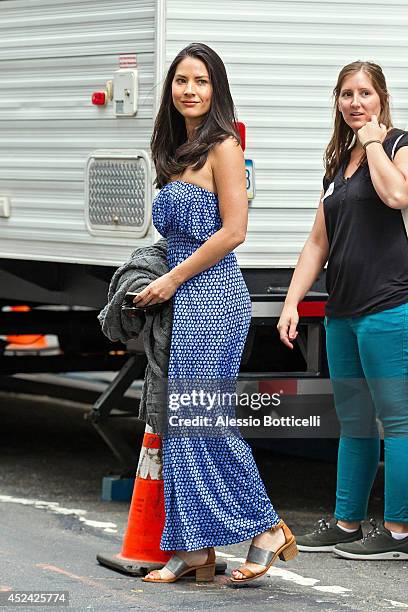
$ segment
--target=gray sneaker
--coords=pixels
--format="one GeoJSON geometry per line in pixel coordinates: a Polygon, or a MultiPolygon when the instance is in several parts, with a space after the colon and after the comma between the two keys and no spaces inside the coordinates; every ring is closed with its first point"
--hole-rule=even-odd
{"type": "Polygon", "coordinates": [[[322,518],[318,521],[316,529],[312,532],[300,536],[296,534],[296,541],[299,551],[304,552],[332,552],[337,544],[354,542],[362,539],[363,535],[361,527],[356,531],[352,533],[348,533],[337,526],[337,522],[334,518],[327,522],[322,518]]]}
{"type": "Polygon", "coordinates": [[[333,550],[336,555],[348,559],[375,560],[408,560],[408,536],[399,541],[393,538],[389,530],[385,528],[383,524],[377,525],[375,521],[371,518],[372,529],[362,540],[354,543],[344,543],[336,545],[333,550]]]}

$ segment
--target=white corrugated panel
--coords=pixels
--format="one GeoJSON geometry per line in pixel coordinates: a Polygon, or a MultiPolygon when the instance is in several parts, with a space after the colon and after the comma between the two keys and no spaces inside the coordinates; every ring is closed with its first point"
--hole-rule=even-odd
{"type": "MultiPolygon", "coordinates": [[[[87,156],[96,149],[137,149],[148,150],[152,127],[154,96],[155,0],[2,0],[0,4],[0,195],[9,195],[11,203],[11,218],[0,220],[0,257],[106,264],[117,264],[124,260],[135,245],[129,238],[89,236],[84,219],[84,169],[87,156]],[[115,119],[112,102],[105,107],[96,107],[91,104],[92,92],[104,89],[105,83],[119,67],[119,54],[136,52],[139,74],[139,108],[135,118],[115,119]]],[[[137,245],[151,243],[152,236],[150,231],[146,238],[137,240],[137,245]]]]}
{"type": "Polygon", "coordinates": [[[255,160],[257,196],[251,205],[248,239],[238,252],[241,267],[285,267],[294,265],[313,221],[321,186],[323,153],[330,136],[331,122],[331,93],[341,66],[358,59],[372,60],[382,65],[392,94],[393,117],[395,126],[405,127],[408,120],[408,10],[406,0],[394,0],[386,4],[382,1],[248,0],[202,0],[198,4],[187,0],[167,0],[166,66],[170,63],[178,51],[189,42],[200,41],[212,46],[225,61],[239,117],[247,126],[247,157],[255,160]]]}
{"type": "MultiPolygon", "coordinates": [[[[0,195],[10,195],[12,212],[10,219],[0,219],[0,257],[108,264],[119,264],[135,245],[125,238],[90,236],[85,228],[83,184],[85,160],[96,149],[148,149],[152,129],[153,107],[158,90],[155,81],[156,66],[168,65],[180,47],[196,39],[212,45],[225,60],[240,118],[248,125],[248,157],[255,161],[257,194],[251,206],[248,240],[239,250],[240,265],[252,267],[286,267],[294,264],[312,222],[321,183],[323,151],[329,137],[331,121],[330,96],[340,66],[356,59],[371,59],[383,65],[392,93],[395,125],[406,126],[408,118],[408,44],[407,40],[408,11],[405,0],[395,0],[385,8],[382,2],[365,1],[261,0],[202,0],[199,4],[184,0],[0,0],[0,195]],[[139,111],[134,119],[114,119],[112,105],[98,109],[89,102],[93,91],[102,89],[118,67],[119,53],[136,52],[139,66],[139,111]],[[155,50],[165,48],[165,57],[154,56],[155,50]],[[156,4],[160,10],[160,22],[155,24],[156,4]],[[167,32],[163,47],[160,33],[167,32]],[[155,45],[155,26],[159,35],[155,45]]],[[[153,239],[151,233],[136,244],[145,244],[153,239]]]]}

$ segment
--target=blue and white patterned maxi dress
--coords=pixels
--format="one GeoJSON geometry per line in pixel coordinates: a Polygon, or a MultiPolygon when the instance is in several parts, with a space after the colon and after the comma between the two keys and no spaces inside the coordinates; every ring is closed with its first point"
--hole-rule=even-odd
{"type": "MultiPolygon", "coordinates": [[[[279,523],[279,518],[268,497],[254,460],[250,446],[240,436],[212,437],[163,437],[163,469],[166,519],[161,541],[161,550],[192,550],[241,542],[279,523]]],[[[174,295],[174,315],[168,376],[170,384],[173,379],[236,378],[251,317],[250,297],[234,253],[230,253],[217,264],[183,283],[174,295]]],[[[156,197],[153,207],[153,223],[168,242],[168,265],[171,270],[188,257],[221,227],[217,195],[197,185],[178,180],[166,184],[156,197]]]]}

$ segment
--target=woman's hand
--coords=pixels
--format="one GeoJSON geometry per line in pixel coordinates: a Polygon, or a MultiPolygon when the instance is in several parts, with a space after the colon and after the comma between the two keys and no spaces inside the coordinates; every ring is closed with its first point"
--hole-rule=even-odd
{"type": "Polygon", "coordinates": [[[178,288],[179,284],[170,273],[166,273],[151,283],[134,298],[133,302],[137,307],[142,308],[167,301],[174,295],[178,288]]]}
{"type": "Polygon", "coordinates": [[[371,140],[379,140],[383,142],[387,134],[387,127],[383,124],[379,124],[378,120],[376,115],[372,115],[371,121],[368,122],[361,128],[357,132],[359,140],[362,146],[367,142],[371,140]]]}
{"type": "Polygon", "coordinates": [[[292,342],[296,339],[298,335],[298,331],[296,330],[299,318],[297,307],[288,305],[284,305],[277,327],[280,335],[280,340],[289,348],[293,349],[293,345],[292,342]]]}
{"type": "MultiPolygon", "coordinates": [[[[383,146],[373,145],[367,147],[366,151],[371,180],[375,190],[383,203],[392,209],[401,210],[408,208],[408,156],[407,151],[408,147],[402,146],[396,153],[394,160],[389,158],[383,146]]],[[[378,140],[383,142],[387,133],[387,129],[383,124],[379,125],[376,117],[374,114],[371,121],[369,122],[358,131],[358,137],[361,143],[363,144],[371,140],[378,140]]]]}

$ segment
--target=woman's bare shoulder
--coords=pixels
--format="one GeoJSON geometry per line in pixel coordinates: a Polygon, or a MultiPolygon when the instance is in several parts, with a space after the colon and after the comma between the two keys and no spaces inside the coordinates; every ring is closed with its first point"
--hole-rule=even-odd
{"type": "Polygon", "coordinates": [[[237,151],[243,153],[242,149],[240,144],[236,138],[232,136],[227,136],[225,139],[218,143],[212,148],[211,152],[217,155],[220,155],[234,151],[235,152],[237,151]]]}
{"type": "Polygon", "coordinates": [[[209,159],[211,166],[229,162],[230,163],[235,161],[241,161],[244,155],[241,147],[237,139],[232,136],[229,136],[221,142],[217,143],[211,150],[209,155],[209,159]]]}

